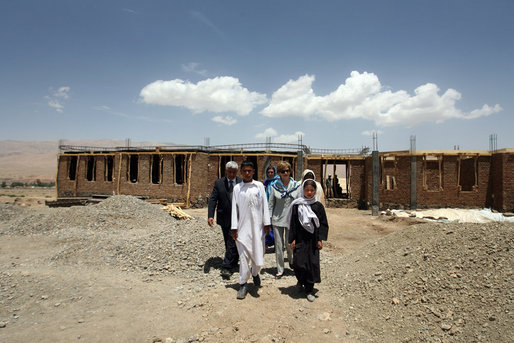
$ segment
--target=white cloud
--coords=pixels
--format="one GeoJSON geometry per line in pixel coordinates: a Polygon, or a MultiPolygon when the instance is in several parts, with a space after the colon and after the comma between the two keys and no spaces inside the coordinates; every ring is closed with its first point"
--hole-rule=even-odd
{"type": "Polygon", "coordinates": [[[220,116],[216,116],[211,119],[211,120],[218,123],[225,125],[230,126],[236,123],[237,121],[236,119],[230,116],[226,116],[224,117],[220,116]]]}
{"type": "Polygon", "coordinates": [[[375,132],[378,135],[382,134],[384,132],[380,130],[366,130],[361,133],[364,136],[372,136],[375,132]]]}
{"type": "Polygon", "coordinates": [[[141,99],[144,103],[161,105],[185,107],[197,113],[207,111],[219,113],[222,112],[234,112],[240,115],[247,115],[257,106],[267,102],[266,95],[255,92],[251,92],[242,86],[238,79],[232,77],[224,76],[200,81],[196,84],[186,81],[178,79],[167,81],[159,80],[146,85],[140,92],[141,99]]]}
{"type": "Polygon", "coordinates": [[[255,137],[259,139],[265,139],[268,137],[274,137],[278,135],[277,131],[272,128],[267,128],[264,132],[260,133],[258,133],[255,137]]]}
{"type": "Polygon", "coordinates": [[[51,95],[45,96],[45,98],[49,102],[47,102],[50,107],[54,108],[57,112],[62,113],[63,113],[64,107],[64,100],[65,100],[69,98],[68,92],[70,91],[70,87],[66,86],[62,86],[56,90],[52,89],[53,88],[50,89],[51,95]]]}
{"type": "Polygon", "coordinates": [[[62,86],[64,87],[60,87],[57,91],[56,90],[53,94],[54,97],[60,97],[58,98],[68,99],[68,92],[70,91],[70,87],[66,86],[62,86]]]}
{"type": "Polygon", "coordinates": [[[184,64],[181,66],[183,71],[188,72],[190,72],[198,74],[202,76],[206,76],[207,74],[207,70],[203,69],[199,69],[197,68],[201,65],[200,64],[195,62],[191,62],[189,63],[184,65],[184,64]]]}
{"type": "Polygon", "coordinates": [[[258,133],[255,137],[258,139],[266,139],[267,137],[271,137],[273,142],[278,143],[297,143],[298,141],[298,137],[301,136],[305,136],[304,132],[298,131],[292,134],[285,134],[279,135],[277,131],[272,128],[267,128],[264,132],[260,133],[258,133]]]}
{"type": "Polygon", "coordinates": [[[48,105],[53,108],[55,108],[57,112],[62,113],[64,108],[64,107],[59,101],[51,99],[48,99],[48,105]]]}
{"type": "Polygon", "coordinates": [[[109,115],[113,115],[118,117],[125,118],[131,120],[140,120],[149,122],[160,123],[171,123],[176,124],[175,120],[168,119],[154,118],[150,116],[140,115],[136,116],[130,115],[126,113],[113,110],[113,109],[108,106],[104,105],[100,105],[98,106],[93,106],[92,109],[95,110],[103,112],[109,115]]]}
{"type": "Polygon", "coordinates": [[[95,106],[91,107],[95,110],[102,111],[108,111],[112,109],[108,106],[104,105],[100,105],[99,106],[95,106]]]}
{"type": "Polygon", "coordinates": [[[223,32],[209,19],[202,13],[197,11],[190,11],[191,16],[196,20],[202,23],[212,29],[216,34],[222,38],[226,37],[225,36],[223,32]]]}
{"type": "Polygon", "coordinates": [[[374,121],[377,126],[389,126],[400,125],[409,127],[424,122],[433,122],[440,123],[450,119],[472,119],[493,114],[502,110],[500,104],[492,107],[485,105],[480,109],[465,113],[455,107],[455,103],[461,98],[461,94],[453,89],[449,89],[443,94],[439,96],[439,89],[436,84],[429,83],[420,86],[414,90],[414,96],[403,90],[394,92],[384,89],[376,75],[372,73],[352,71],[350,77],[333,92],[325,96],[316,96],[312,88],[315,77],[310,75],[304,75],[295,80],[290,80],[273,94],[269,105],[262,110],[261,114],[270,117],[300,116],[306,118],[317,117],[330,121],[359,118],[374,121]]]}
{"type": "Polygon", "coordinates": [[[109,107],[109,106],[104,105],[100,105],[98,106],[93,106],[92,109],[99,111],[101,111],[111,115],[113,115],[125,118],[132,118],[132,117],[125,113],[116,111],[109,107]]]}

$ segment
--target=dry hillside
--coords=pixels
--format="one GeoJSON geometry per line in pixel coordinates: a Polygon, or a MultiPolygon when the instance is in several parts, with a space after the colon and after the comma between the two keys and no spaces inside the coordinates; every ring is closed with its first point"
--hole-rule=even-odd
{"type": "MultiPolygon", "coordinates": [[[[28,141],[4,140],[0,142],[0,181],[17,181],[30,182],[39,179],[44,182],[53,181],[55,178],[57,162],[56,154],[58,153],[58,141],[28,141]]],[[[125,140],[66,140],[63,144],[74,145],[108,147],[125,146],[125,140]]],[[[131,146],[148,146],[158,145],[161,143],[149,142],[131,142],[131,146]]],[[[172,143],[162,143],[168,145],[172,145],[172,143]]]]}

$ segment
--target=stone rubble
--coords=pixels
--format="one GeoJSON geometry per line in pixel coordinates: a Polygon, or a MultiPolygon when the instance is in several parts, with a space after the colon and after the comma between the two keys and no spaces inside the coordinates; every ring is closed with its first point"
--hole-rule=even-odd
{"type": "Polygon", "coordinates": [[[162,274],[175,274],[188,278],[201,278],[209,269],[218,267],[221,263],[221,257],[224,253],[221,230],[216,227],[209,227],[205,218],[197,218],[193,220],[178,220],[162,209],[161,205],[151,204],[132,196],[120,195],[111,197],[98,204],[80,207],[58,208],[25,208],[9,205],[0,205],[0,216],[7,221],[7,225],[3,225],[0,234],[17,235],[47,235],[56,237],[62,245],[62,251],[51,258],[56,264],[107,264],[125,271],[142,271],[150,277],[162,274]]]}
{"type": "Polygon", "coordinates": [[[513,274],[514,224],[494,222],[486,224],[459,224],[455,223],[439,224],[418,224],[391,234],[362,248],[358,251],[345,256],[335,265],[322,265],[325,276],[322,282],[339,295],[344,306],[348,306],[345,316],[345,320],[357,320],[370,337],[382,337],[385,341],[408,342],[441,342],[448,340],[455,342],[505,342],[514,336],[514,279],[513,274]]]}
{"type": "MultiPolygon", "coordinates": [[[[513,274],[514,224],[493,222],[485,224],[461,223],[430,223],[414,225],[384,237],[349,255],[332,254],[324,249],[321,253],[322,284],[315,287],[323,290],[323,297],[333,297],[333,303],[341,308],[342,320],[351,324],[345,334],[358,342],[508,342],[514,335],[514,279],[513,274]]],[[[161,205],[154,205],[130,196],[113,196],[96,205],[66,208],[27,208],[0,203],[0,235],[25,236],[49,236],[59,241],[61,250],[50,258],[54,265],[109,265],[123,272],[140,273],[149,282],[162,275],[173,275],[191,281],[176,291],[189,295],[176,305],[188,309],[204,306],[201,301],[191,301],[197,293],[226,284],[213,269],[219,269],[224,251],[221,230],[217,227],[209,227],[205,218],[197,217],[193,220],[177,220],[161,209],[161,205]]],[[[16,296],[17,282],[7,270],[0,273],[1,302],[7,304],[16,296]]],[[[160,341],[204,341],[203,335],[180,339],[168,337],[160,341]]],[[[29,296],[61,306],[45,293],[36,294],[29,296]]],[[[326,311],[318,317],[319,322],[328,323],[335,317],[326,311]]],[[[1,317],[0,328],[6,327],[10,321],[1,317]]],[[[321,333],[328,336],[331,332],[330,328],[322,328],[321,333]]],[[[273,264],[274,256],[267,255],[267,263],[273,264]]],[[[15,317],[17,308],[8,310],[15,317]]]]}

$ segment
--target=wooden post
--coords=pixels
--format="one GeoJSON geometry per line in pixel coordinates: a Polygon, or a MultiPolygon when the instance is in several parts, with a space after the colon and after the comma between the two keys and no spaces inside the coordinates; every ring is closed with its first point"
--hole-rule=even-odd
{"type": "Polygon", "coordinates": [[[116,194],[119,195],[120,195],[120,186],[121,172],[123,157],[123,153],[120,153],[119,155],[118,172],[117,183],[117,187],[116,194]]]}
{"type": "Polygon", "coordinates": [[[188,172],[188,187],[186,201],[186,208],[189,208],[190,204],[190,194],[191,182],[192,164],[192,154],[189,155],[188,172]]]}
{"type": "MultiPolygon", "coordinates": [[[[59,171],[59,167],[58,167],[56,172],[55,185],[55,198],[57,201],[58,197],[58,188],[59,186],[58,181],[59,171]]],[[[58,153],[57,155],[57,162],[58,166],[60,165],[59,160],[60,160],[59,155],[58,153]]]]}
{"type": "Polygon", "coordinates": [[[460,185],[460,178],[461,162],[461,156],[459,153],[458,158],[458,162],[457,179],[457,187],[459,192],[461,191],[462,187],[460,185]]]}
{"type": "Polygon", "coordinates": [[[351,170],[352,172],[351,164],[351,160],[348,160],[348,174],[347,185],[348,195],[348,199],[351,199],[351,192],[352,194],[351,187],[351,170]]]}
{"type": "Polygon", "coordinates": [[[80,163],[80,156],[82,155],[77,155],[77,163],[75,171],[75,175],[74,192],[74,197],[77,197],[77,190],[78,176],[79,178],[78,172],[80,168],[79,169],[80,163]]]}
{"type": "Polygon", "coordinates": [[[439,155],[439,190],[441,191],[443,190],[442,177],[442,155],[439,155]]]}

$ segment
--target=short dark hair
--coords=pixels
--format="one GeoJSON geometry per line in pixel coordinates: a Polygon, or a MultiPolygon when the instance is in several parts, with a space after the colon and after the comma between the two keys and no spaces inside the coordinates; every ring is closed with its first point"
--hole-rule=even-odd
{"type": "Polygon", "coordinates": [[[253,169],[255,169],[254,163],[253,162],[249,160],[246,160],[241,163],[241,169],[245,168],[243,167],[248,167],[248,166],[252,168],[253,169]]]}
{"type": "Polygon", "coordinates": [[[311,179],[306,179],[308,180],[304,181],[303,188],[304,188],[308,185],[313,186],[315,190],[316,188],[317,190],[317,185],[315,181],[311,179]]]}

